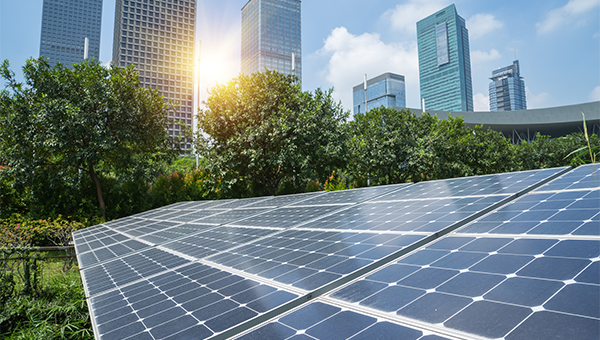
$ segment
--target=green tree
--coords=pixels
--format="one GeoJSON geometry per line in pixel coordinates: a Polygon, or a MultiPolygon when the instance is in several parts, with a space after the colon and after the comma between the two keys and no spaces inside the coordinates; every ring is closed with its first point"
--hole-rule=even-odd
{"type": "Polygon", "coordinates": [[[213,88],[206,103],[207,108],[198,112],[198,124],[197,147],[212,172],[218,174],[222,178],[221,190],[242,190],[249,194],[267,193],[274,196],[283,179],[296,183],[295,188],[303,187],[310,179],[325,180],[331,171],[345,164],[345,122],[348,115],[331,96],[331,90],[325,92],[318,89],[313,93],[302,92],[296,77],[271,71],[249,75],[241,75],[227,83],[213,88]]]}
{"type": "Polygon", "coordinates": [[[155,91],[140,87],[137,72],[132,68],[104,67],[97,62],[87,62],[75,64],[71,68],[58,64],[52,68],[47,61],[29,59],[23,69],[25,83],[16,82],[14,73],[10,70],[8,60],[2,63],[0,73],[8,85],[0,94],[0,147],[7,170],[2,172],[15,179],[14,185],[19,188],[31,187],[42,175],[53,180],[58,177],[75,179],[79,183],[84,183],[79,174],[88,175],[93,185],[101,214],[106,218],[106,209],[100,172],[123,172],[139,170],[141,165],[156,159],[168,159],[178,152],[171,147],[180,145],[177,141],[170,141],[165,128],[171,123],[167,116],[170,105],[155,91]]]}
{"type": "Polygon", "coordinates": [[[418,137],[423,135],[430,125],[426,117],[419,119],[409,110],[398,110],[381,107],[362,113],[354,114],[354,120],[350,122],[349,157],[348,171],[353,181],[362,186],[367,184],[376,185],[405,182],[411,178],[412,172],[409,168],[411,164],[411,152],[416,146],[418,137]]]}

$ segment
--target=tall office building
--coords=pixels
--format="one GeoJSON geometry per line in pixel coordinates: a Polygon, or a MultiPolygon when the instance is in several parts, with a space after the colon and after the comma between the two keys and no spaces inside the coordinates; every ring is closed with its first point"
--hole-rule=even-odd
{"type": "Polygon", "coordinates": [[[58,63],[65,65],[70,65],[84,61],[84,46],[85,38],[89,38],[89,49],[88,54],[89,58],[99,59],[99,52],[101,28],[102,0],[44,0],[43,5],[41,37],[40,42],[40,57],[48,58],[51,65],[58,63]]]}
{"type": "Polygon", "coordinates": [[[499,69],[492,72],[491,81],[489,85],[489,89],[490,111],[506,111],[527,110],[525,85],[523,79],[520,75],[520,69],[518,60],[514,60],[513,64],[499,69]]]}
{"type": "Polygon", "coordinates": [[[273,70],[286,74],[295,73],[301,80],[302,74],[301,27],[301,0],[250,0],[242,9],[242,31],[241,70],[243,74],[250,74],[256,72],[262,72],[266,69],[273,70]],[[295,71],[292,71],[292,53],[294,57],[295,71]]]}
{"type": "Polygon", "coordinates": [[[353,87],[353,114],[364,113],[368,110],[374,109],[382,106],[387,108],[400,107],[406,107],[405,94],[405,80],[404,76],[391,73],[385,73],[367,81],[366,98],[364,84],[360,84],[353,87]]]}
{"type": "MultiPolygon", "coordinates": [[[[121,68],[133,64],[139,72],[141,85],[149,88],[158,89],[164,97],[179,103],[175,111],[169,113],[170,117],[183,122],[188,128],[192,128],[194,54],[194,42],[196,18],[196,0],[116,0],[115,22],[113,46],[113,62],[121,68]]],[[[168,129],[169,135],[174,136],[180,135],[184,128],[175,124],[168,129]]],[[[182,145],[184,149],[191,150],[191,139],[185,141],[182,145]]]]}
{"type": "Polygon", "coordinates": [[[425,109],[449,111],[473,111],[473,97],[469,46],[468,31],[463,18],[458,15],[454,4],[453,4],[417,22],[418,53],[419,59],[420,88],[421,98],[425,100],[425,109]]]}

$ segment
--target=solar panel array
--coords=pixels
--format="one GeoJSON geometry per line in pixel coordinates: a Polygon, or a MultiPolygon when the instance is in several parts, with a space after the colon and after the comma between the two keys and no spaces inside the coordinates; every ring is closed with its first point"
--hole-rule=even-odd
{"type": "Polygon", "coordinates": [[[600,257],[599,182],[594,165],[572,169],[562,168],[367,188],[333,192],[208,202],[184,202],[79,231],[73,235],[97,339],[219,339],[239,337],[243,339],[444,339],[465,338],[548,339],[556,337],[596,340],[600,335],[600,257]]]}

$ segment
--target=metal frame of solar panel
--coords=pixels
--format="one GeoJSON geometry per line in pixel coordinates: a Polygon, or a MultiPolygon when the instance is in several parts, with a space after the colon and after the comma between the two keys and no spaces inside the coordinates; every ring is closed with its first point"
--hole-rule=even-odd
{"type": "Polygon", "coordinates": [[[599,339],[600,334],[600,176],[594,164],[580,167],[521,197],[488,213],[433,243],[429,243],[378,270],[369,273],[330,293],[247,332],[240,339],[261,339],[266,334],[278,334],[273,339],[367,339],[371,338],[434,339],[450,338],[465,339],[499,338],[506,339],[599,339]]]}
{"type": "MultiPolygon", "coordinates": [[[[147,335],[153,338],[184,337],[200,327],[205,337],[225,338],[241,334],[322,295],[333,291],[466,224],[506,204],[569,170],[553,169],[369,188],[323,194],[298,196],[299,202],[293,202],[293,196],[284,196],[285,207],[265,204],[278,197],[245,204],[241,200],[214,206],[215,210],[232,203],[234,208],[213,216],[225,216],[228,212],[236,221],[226,222],[227,218],[213,220],[214,224],[205,226],[193,234],[163,240],[150,235],[191,224],[182,224],[160,231],[151,231],[145,235],[122,234],[128,223],[140,228],[134,216],[124,223],[112,222],[121,231],[117,234],[138,242],[148,243],[149,247],[116,258],[82,269],[96,334],[100,338],[111,338],[109,334],[129,334],[118,321],[136,314],[136,328],[126,329],[137,337],[147,335]],[[203,285],[195,276],[183,275],[172,292],[162,288],[160,276],[181,275],[178,271],[193,265],[219,272],[225,278],[212,284],[232,292],[250,294],[257,302],[251,305],[203,285]],[[183,305],[189,300],[203,301],[205,295],[188,293],[202,288],[219,295],[220,299],[189,309],[183,305]],[[157,319],[150,307],[179,298],[173,318],[164,313],[157,319]],[[132,288],[144,282],[159,290],[142,296],[146,304],[134,306],[131,301],[140,293],[132,288]],[[105,307],[107,296],[114,296],[111,301],[127,304],[128,308],[100,316],[95,314],[114,309],[105,307]],[[238,210],[254,208],[258,206],[268,207],[263,212],[255,211],[247,217],[238,210]],[[194,317],[178,324],[179,314],[194,317]],[[87,276],[98,282],[111,282],[98,285],[88,284],[87,276]],[[199,306],[204,307],[202,317],[197,317],[199,306]],[[159,320],[164,324],[155,324],[152,320],[159,320]],[[137,312],[145,308],[144,316],[137,312]]],[[[347,302],[332,295],[318,298],[325,304],[337,304],[343,314],[347,309],[347,302]]],[[[75,235],[75,243],[97,241],[94,230],[75,235]]],[[[103,234],[113,230],[106,224],[97,228],[101,239],[108,238],[103,234]]],[[[379,325],[375,329],[397,329],[389,323],[379,325]]],[[[431,333],[427,327],[417,327],[424,336],[431,333]]],[[[173,210],[180,206],[170,206],[162,210],[173,210]]]]}

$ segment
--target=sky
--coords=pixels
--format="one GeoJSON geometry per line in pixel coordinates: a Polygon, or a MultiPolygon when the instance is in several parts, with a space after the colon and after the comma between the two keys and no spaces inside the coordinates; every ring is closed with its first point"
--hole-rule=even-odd
{"type": "MultiPolygon", "coordinates": [[[[370,78],[386,72],[404,75],[406,80],[406,105],[412,108],[420,107],[416,22],[454,2],[461,17],[466,20],[469,33],[475,111],[489,111],[489,79],[493,70],[510,65],[515,57],[519,60],[526,87],[528,108],[556,107],[600,100],[600,0],[457,0],[453,1],[441,0],[303,0],[302,7],[303,91],[312,91],[317,88],[334,89],[333,98],[341,101],[345,109],[352,110],[352,87],[361,84],[365,73],[370,78]]],[[[208,90],[218,83],[223,83],[238,75],[240,69],[241,23],[241,9],[248,0],[198,0],[197,39],[202,41],[201,67],[200,72],[202,100],[206,100],[208,90]]],[[[0,0],[0,60],[8,59],[18,76],[27,58],[39,56],[40,35],[43,0],[0,0]]],[[[104,0],[100,56],[100,62],[107,63],[111,62],[115,0],[104,0]]]]}

